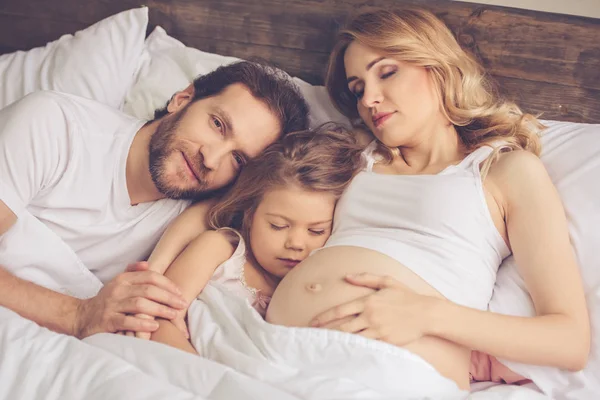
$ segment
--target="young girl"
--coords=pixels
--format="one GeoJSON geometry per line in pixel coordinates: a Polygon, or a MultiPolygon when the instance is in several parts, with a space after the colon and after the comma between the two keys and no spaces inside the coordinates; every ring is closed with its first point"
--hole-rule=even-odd
{"type": "MultiPolygon", "coordinates": [[[[202,232],[202,225],[190,217],[194,209],[184,212],[165,233],[149,260],[150,269],[164,274],[182,289],[184,298],[190,303],[198,295],[209,281],[218,282],[245,299],[264,317],[271,296],[280,280],[315,249],[322,247],[330,234],[335,204],[361,165],[361,152],[363,148],[356,140],[354,134],[332,125],[324,125],[313,131],[302,131],[289,134],[247,165],[230,191],[208,214],[211,230],[202,232]]],[[[185,310],[173,321],[161,320],[159,328],[150,338],[194,353],[194,349],[179,331],[185,331],[185,310]]]]}

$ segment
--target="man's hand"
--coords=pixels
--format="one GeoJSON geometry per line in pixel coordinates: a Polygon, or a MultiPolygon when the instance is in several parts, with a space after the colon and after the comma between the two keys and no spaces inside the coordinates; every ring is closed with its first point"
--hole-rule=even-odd
{"type": "MultiPolygon", "coordinates": [[[[171,319],[171,323],[181,331],[188,340],[190,336],[185,319],[187,314],[187,309],[183,309],[178,311],[177,312],[177,317],[171,319]]],[[[135,337],[146,340],[150,340],[152,336],[152,333],[139,331],[135,332],[129,331],[124,333],[127,336],[135,337]]],[[[145,319],[154,320],[154,318],[145,314],[136,314],[135,316],[139,318],[145,319]]]]}
{"type": "Polygon", "coordinates": [[[119,331],[152,332],[158,329],[158,323],[152,319],[137,318],[135,314],[146,314],[152,317],[158,317],[170,320],[175,318],[179,315],[177,311],[186,309],[187,305],[176,285],[162,274],[148,270],[148,262],[138,262],[128,266],[126,272],[121,274],[105,285],[95,297],[85,300],[81,300],[77,308],[73,329],[73,335],[81,339],[96,333],[107,332],[113,333],[119,331]]]}

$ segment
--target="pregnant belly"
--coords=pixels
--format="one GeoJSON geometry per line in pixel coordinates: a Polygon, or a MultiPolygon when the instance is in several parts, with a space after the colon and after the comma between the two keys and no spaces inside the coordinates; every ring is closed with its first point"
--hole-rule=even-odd
{"type": "MultiPolygon", "coordinates": [[[[297,327],[306,327],[316,315],[333,307],[373,293],[372,289],[351,285],[344,280],[344,276],[348,274],[367,272],[379,275],[388,275],[395,278],[417,293],[443,298],[441,294],[409,269],[388,256],[372,250],[350,246],[336,246],[322,249],[305,260],[286,275],[273,294],[266,316],[267,321],[274,324],[297,327]]],[[[403,347],[422,357],[443,375],[453,380],[463,389],[469,389],[469,376],[470,351],[451,342],[435,337],[424,337],[403,347]]]]}

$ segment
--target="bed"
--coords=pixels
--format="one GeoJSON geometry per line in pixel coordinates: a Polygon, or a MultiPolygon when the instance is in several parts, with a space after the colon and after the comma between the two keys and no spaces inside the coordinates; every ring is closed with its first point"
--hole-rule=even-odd
{"type": "MultiPolygon", "coordinates": [[[[600,302],[600,260],[591,256],[592,242],[600,242],[599,230],[588,227],[600,226],[600,207],[589,198],[600,199],[599,189],[589,189],[583,201],[579,188],[584,181],[596,185],[600,163],[600,120],[600,20],[450,1],[388,0],[307,0],[292,2],[281,0],[246,1],[242,0],[150,0],[144,3],[127,0],[74,1],[4,0],[0,2],[0,108],[37,88],[69,91],[102,100],[143,119],[192,76],[238,58],[262,58],[280,67],[294,77],[311,104],[313,122],[341,118],[328,102],[322,87],[324,71],[335,32],[348,14],[359,8],[417,5],[431,9],[449,24],[461,43],[475,53],[497,81],[499,90],[505,97],[515,100],[526,111],[540,115],[553,128],[548,136],[545,160],[566,204],[578,257],[585,267],[586,290],[593,315],[592,328],[600,328],[598,317],[600,302]],[[584,160],[588,175],[574,179],[572,171],[580,165],[570,165],[566,160],[584,160]],[[115,26],[96,22],[121,13],[115,26]],[[110,32],[105,41],[99,33],[110,32]],[[135,9],[134,15],[121,12],[135,9]]],[[[287,377],[287,386],[238,368],[185,354],[155,343],[145,343],[131,338],[97,335],[83,342],[47,331],[0,307],[0,399],[208,398],[212,399],[251,398],[351,398],[349,393],[341,397],[334,389],[305,391],[308,380],[287,377]]],[[[471,399],[591,398],[600,396],[600,361],[596,356],[585,371],[574,375],[541,369],[527,372],[538,385],[523,386],[475,384],[471,399]]],[[[527,315],[532,307],[513,266],[508,262],[489,308],[495,311],[527,315]]],[[[94,291],[68,277],[70,284],[56,283],[55,288],[69,288],[71,294],[83,297],[94,291]]],[[[54,247],[51,256],[39,256],[39,265],[65,262],[54,247]]],[[[10,240],[2,238],[0,252],[11,245],[10,240]]]]}
{"type": "Polygon", "coordinates": [[[397,0],[306,0],[294,2],[283,0],[202,0],[150,0],[146,2],[133,1],[99,0],[82,3],[75,0],[60,2],[36,0],[3,0],[0,6],[0,54],[39,46],[64,34],[72,33],[120,11],[144,5],[149,7],[149,33],[157,24],[185,44],[208,52],[244,58],[260,57],[278,65],[291,74],[313,84],[322,83],[329,50],[332,45],[335,31],[346,15],[359,7],[388,7],[392,5],[422,5],[432,10],[451,26],[461,43],[475,52],[496,79],[503,93],[508,97],[517,100],[528,112],[543,113],[544,118],[582,122],[600,122],[600,21],[595,19],[449,1],[397,0]]]}

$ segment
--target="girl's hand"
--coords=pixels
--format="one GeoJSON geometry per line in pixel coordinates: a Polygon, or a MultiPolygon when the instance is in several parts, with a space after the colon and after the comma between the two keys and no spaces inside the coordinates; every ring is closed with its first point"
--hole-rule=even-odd
{"type": "MultiPolygon", "coordinates": [[[[170,321],[185,335],[186,339],[189,339],[189,333],[185,319],[188,310],[180,310],[175,318],[170,321]]],[[[123,334],[127,336],[136,337],[145,340],[150,340],[152,334],[148,332],[136,332],[128,331],[123,333],[123,334]]],[[[134,317],[145,319],[150,319],[154,320],[154,318],[148,315],[144,314],[138,314],[134,317]]]]}
{"type": "MultiPolygon", "coordinates": [[[[132,336],[145,340],[150,340],[152,334],[149,332],[134,332],[128,331],[130,332],[126,332],[126,336],[132,336]]],[[[154,320],[155,318],[151,316],[144,314],[136,314],[135,317],[145,319],[149,319],[154,320]]]]}
{"type": "MultiPolygon", "coordinates": [[[[146,332],[124,331],[118,331],[117,334],[126,336],[130,337],[134,337],[145,340],[150,340],[152,335],[150,332],[146,332]]],[[[135,317],[138,318],[144,319],[155,320],[155,318],[146,314],[136,314],[135,317]]]]}
{"type": "Polygon", "coordinates": [[[427,334],[429,309],[438,298],[417,294],[395,279],[388,276],[380,276],[367,273],[360,274],[347,276],[346,281],[354,285],[376,289],[374,293],[347,303],[335,307],[316,316],[310,324],[314,327],[320,327],[358,334],[362,336],[387,342],[398,346],[402,346],[419,339],[427,334]]]}
{"type": "Polygon", "coordinates": [[[186,313],[184,312],[179,314],[179,316],[172,320],[171,321],[176,328],[184,334],[186,339],[190,340],[190,335],[188,329],[185,318],[186,318],[186,313]]]}

